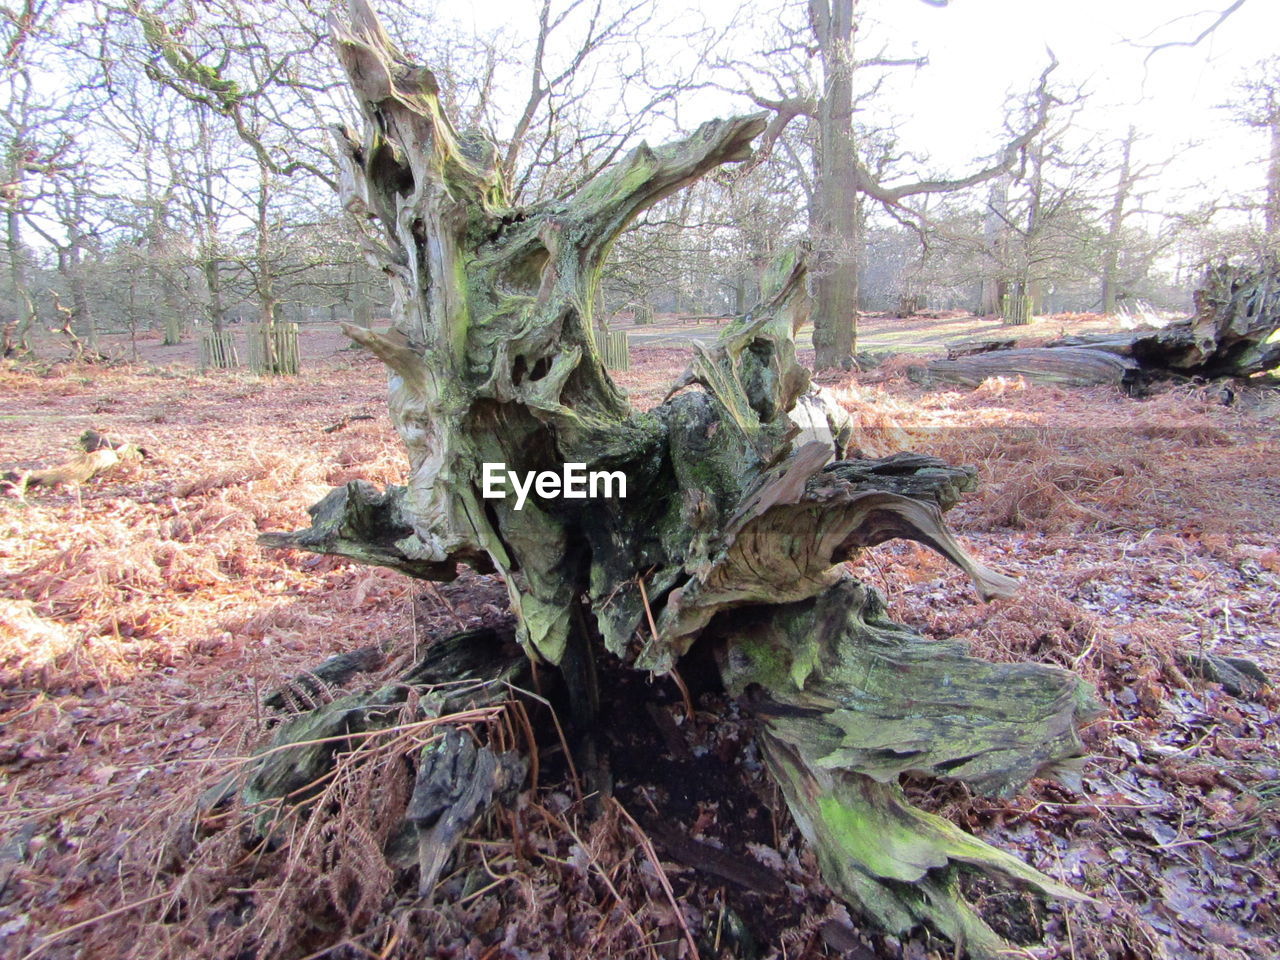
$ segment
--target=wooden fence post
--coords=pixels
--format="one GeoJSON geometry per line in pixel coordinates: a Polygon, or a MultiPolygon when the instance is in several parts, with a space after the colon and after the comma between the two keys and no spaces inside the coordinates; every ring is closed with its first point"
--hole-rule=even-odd
{"type": "Polygon", "coordinates": [[[1025,295],[1017,295],[1007,294],[1002,297],[1001,306],[1001,315],[1005,325],[1029,325],[1032,318],[1032,297],[1025,295]]]}
{"type": "Polygon", "coordinates": [[[629,371],[629,341],[628,334],[624,331],[600,330],[600,336],[602,357],[606,368],[615,371],[629,371]]]}
{"type": "Polygon", "coordinates": [[[300,371],[300,358],[298,341],[299,325],[293,322],[277,322],[269,325],[258,323],[248,325],[247,334],[249,365],[254,372],[260,375],[297,375],[300,371]]]}
{"type": "Polygon", "coordinates": [[[232,334],[228,331],[212,332],[201,337],[199,341],[199,356],[201,372],[206,372],[210,369],[231,369],[239,366],[240,362],[232,334]]]}

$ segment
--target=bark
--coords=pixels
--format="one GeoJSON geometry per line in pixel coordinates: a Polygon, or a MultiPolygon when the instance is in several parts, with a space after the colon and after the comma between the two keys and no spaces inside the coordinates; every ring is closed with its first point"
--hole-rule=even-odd
{"type": "Polygon", "coordinates": [[[852,368],[855,345],[859,287],[858,268],[862,239],[856,151],[853,128],[853,69],[854,0],[810,0],[810,15],[823,63],[824,94],[817,104],[819,137],[813,230],[815,253],[813,332],[816,370],[852,368]]]}
{"type": "Polygon", "coordinates": [[[1136,129],[1131,126],[1123,143],[1122,156],[1119,177],[1108,215],[1107,233],[1103,253],[1101,288],[1102,313],[1110,315],[1116,313],[1118,285],[1118,271],[1121,236],[1125,214],[1125,209],[1133,183],[1131,164],[1132,147],[1136,139],[1136,129]]]}
{"type": "MultiPolygon", "coordinates": [[[[804,290],[806,257],[792,255],[764,285],[767,298],[695,358],[659,408],[637,412],[607,376],[594,335],[592,308],[609,245],[642,210],[721,165],[747,159],[764,115],[708,122],[686,139],[656,149],[643,144],[567,198],[518,209],[508,205],[501,155],[481,135],[457,131],[442,106],[434,73],[408,62],[392,45],[364,0],[354,0],[351,24],[334,24],[335,46],[365,114],[365,132],[342,131],[347,206],[380,224],[397,325],[388,335],[349,325],[344,330],[388,364],[391,414],[410,455],[408,482],[382,492],[364,482],[337,489],[314,508],[312,529],[267,537],[267,543],[336,553],[429,579],[451,578],[460,562],[496,569],[506,583],[525,655],[560,670],[578,730],[581,766],[591,767],[595,659],[607,653],[638,669],[666,673],[698,642],[712,645],[727,686],[764,719],[763,746],[793,814],[819,853],[827,878],[840,893],[895,930],[924,921],[968,944],[974,956],[994,957],[999,941],[966,906],[950,879],[959,866],[978,868],[1057,895],[1069,893],[1016,860],[907,805],[895,785],[899,772],[935,773],[1001,792],[1056,769],[1082,751],[1076,729],[1094,710],[1087,689],[1066,671],[1041,666],[999,667],[967,658],[956,644],[934,644],[885,620],[879,597],[844,573],[844,561],[889,538],[907,537],[932,546],[969,573],[984,597],[1010,592],[1012,582],[974,562],[945,529],[941,516],[973,482],[973,471],[914,456],[832,462],[847,435],[839,413],[811,390],[792,341],[793,306],[804,290]],[[627,497],[563,500],[533,494],[524,506],[480,495],[485,462],[522,472],[578,463],[627,475],[627,497]]],[[[314,780],[321,755],[281,768],[288,743],[313,752],[331,725],[387,709],[386,694],[295,720],[263,762],[276,770],[248,794],[285,796],[314,780]]],[[[483,782],[493,765],[460,757],[458,762],[483,782]]],[[[433,853],[422,861],[423,877],[438,867],[433,853]]]]}

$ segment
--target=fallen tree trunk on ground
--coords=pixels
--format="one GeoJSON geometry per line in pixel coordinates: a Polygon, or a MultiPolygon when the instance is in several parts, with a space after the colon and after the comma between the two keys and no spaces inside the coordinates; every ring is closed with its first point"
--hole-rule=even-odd
{"type": "Polygon", "coordinates": [[[1280,367],[1280,263],[1270,259],[1259,267],[1224,263],[1209,269],[1195,297],[1195,316],[1160,328],[1123,333],[1067,337],[1041,347],[1017,348],[1015,341],[994,342],[972,352],[949,351],[949,358],[911,368],[911,376],[919,382],[976,386],[992,376],[1020,376],[1031,382],[1076,386],[1115,385],[1139,393],[1154,381],[1176,377],[1248,377],[1280,367]]]}
{"type": "Polygon", "coordinates": [[[1021,377],[1030,382],[1063,386],[1128,385],[1135,382],[1139,376],[1139,367],[1132,359],[1104,350],[1082,347],[998,349],[908,368],[909,375],[918,382],[927,384],[940,383],[976,387],[991,377],[1021,377]]]}
{"type": "Polygon", "coordinates": [[[149,456],[148,451],[130,442],[107,436],[90,429],[81,436],[79,443],[83,453],[70,461],[55,467],[24,471],[12,471],[4,474],[0,479],[8,485],[13,495],[22,497],[28,489],[39,487],[52,488],[67,485],[79,486],[123,463],[141,460],[149,456]]]}
{"type": "MultiPolygon", "coordinates": [[[[596,752],[597,662],[611,657],[637,669],[666,674],[698,644],[714,651],[726,687],[761,718],[763,750],[791,810],[838,893],[894,932],[927,922],[979,957],[995,957],[1004,944],[963,900],[954,879],[961,869],[979,870],[1052,895],[1076,896],[1040,873],[907,803],[896,781],[901,773],[934,774],[1000,793],[1068,767],[1083,752],[1077,730],[1096,710],[1088,689],[1069,672],[1039,665],[1001,666],[966,657],[960,645],[930,642],[886,619],[880,597],[848,575],[843,562],[888,539],[903,536],[930,545],[968,572],[984,597],[1009,593],[1012,582],[974,562],[946,530],[941,516],[973,482],[973,472],[922,456],[838,462],[840,426],[828,417],[824,437],[806,372],[796,361],[788,305],[803,285],[804,263],[792,262],[749,318],[731,323],[713,348],[702,349],[667,401],[649,412],[635,411],[604,370],[590,315],[601,270],[613,240],[644,209],[726,163],[745,160],[766,119],[756,115],[706,123],[685,140],[656,149],[643,145],[566,198],[523,208],[509,207],[497,151],[481,135],[457,131],[444,111],[434,74],[397,52],[363,0],[354,0],[352,24],[335,26],[335,44],[366,117],[364,135],[343,131],[348,207],[382,225],[381,265],[391,278],[398,321],[392,334],[344,328],[389,365],[391,414],[411,457],[408,482],[383,492],[363,483],[340,488],[314,508],[312,529],[267,537],[270,547],[295,546],[386,565],[423,579],[450,579],[460,562],[496,570],[506,583],[525,654],[563,679],[571,715],[574,751],[592,790],[608,791],[609,772],[596,752]],[[495,495],[488,478],[495,463],[519,475],[560,474],[567,464],[625,478],[625,495],[561,498],[541,483],[525,498],[495,495]],[[789,414],[807,396],[806,440],[789,414]]],[[[290,722],[243,793],[249,800],[296,795],[321,776],[332,731],[386,712],[389,691],[364,705],[328,706],[290,722]]],[[[494,764],[459,755],[454,768],[487,781],[494,764]]],[[[435,853],[423,860],[422,882],[439,868],[435,853]]],[[[456,799],[468,811],[489,787],[456,799]]]]}

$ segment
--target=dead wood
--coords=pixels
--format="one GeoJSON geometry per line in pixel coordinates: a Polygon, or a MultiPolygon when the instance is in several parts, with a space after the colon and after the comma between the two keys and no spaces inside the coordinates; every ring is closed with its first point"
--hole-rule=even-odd
{"type": "Polygon", "coordinates": [[[323,428],[322,432],[328,434],[340,431],[352,422],[359,421],[367,421],[375,419],[372,415],[361,414],[359,415],[351,415],[323,428]]]}
{"type": "Polygon", "coordinates": [[[934,361],[922,366],[909,368],[908,373],[912,379],[925,384],[953,384],[974,388],[991,377],[1021,377],[1030,382],[1067,386],[1124,385],[1135,380],[1138,364],[1128,357],[1106,350],[1082,347],[1063,346],[1055,348],[996,349],[946,360],[934,361]]]}
{"type": "Polygon", "coordinates": [[[1190,675],[1215,683],[1221,684],[1224,690],[1234,696],[1249,699],[1256,699],[1271,684],[1266,674],[1254,661],[1238,657],[1209,654],[1187,653],[1182,658],[1184,667],[1190,675]]]}
{"type": "Polygon", "coordinates": [[[340,686],[357,673],[373,671],[382,666],[386,658],[382,651],[375,647],[365,647],[351,652],[332,656],[309,670],[295,677],[263,700],[263,706],[279,710],[290,709],[299,710],[314,704],[315,697],[326,689],[340,686]]]}
{"type": "MultiPolygon", "coordinates": [[[[714,346],[702,348],[659,408],[637,411],[609,377],[597,339],[592,306],[609,249],[620,233],[647,208],[726,163],[748,159],[764,116],[712,120],[675,144],[639,147],[569,195],[524,209],[511,206],[499,153],[482,134],[454,127],[434,74],[396,50],[365,0],[353,0],[350,22],[334,26],[334,43],[364,115],[364,130],[340,132],[347,205],[380,225],[379,257],[390,279],[398,318],[389,334],[348,325],[344,331],[388,365],[390,413],[410,456],[407,483],[382,490],[361,481],[334,490],[313,508],[310,529],[264,536],[263,544],[335,554],[429,579],[449,579],[461,563],[499,572],[506,584],[525,656],[563,679],[573,728],[568,738],[592,788],[607,792],[611,777],[599,750],[597,661],[607,655],[634,669],[667,674],[700,641],[715,649],[725,686],[762,718],[761,746],[787,802],[837,894],[895,933],[929,923],[981,958],[995,957],[1005,945],[971,910],[954,881],[959,869],[975,869],[1057,896],[1077,895],[1012,857],[907,804],[896,778],[910,772],[961,780],[980,790],[1010,792],[1034,776],[1068,773],[1083,749],[1077,730],[1095,711],[1089,689],[1069,672],[1039,665],[995,665],[968,657],[958,644],[930,642],[884,618],[880,597],[847,575],[844,562],[893,537],[928,544],[969,574],[982,597],[1008,595],[1013,582],[975,561],[946,529],[941,516],[973,483],[973,471],[915,455],[839,461],[850,432],[811,389],[794,344],[795,297],[804,289],[805,258],[794,250],[775,265],[757,308],[726,325],[714,346]],[[526,502],[482,496],[482,467],[489,462],[526,474],[577,464],[626,476],[627,496],[561,499],[537,493],[526,502]]],[[[399,684],[327,704],[284,725],[241,793],[246,798],[305,797],[340,741],[389,720],[421,678],[404,677],[399,684]]],[[[461,821],[484,804],[495,761],[456,738],[434,760],[418,762],[425,797],[440,796],[441,770],[465,770],[465,789],[447,794],[461,821]]],[[[452,826],[420,852],[424,883],[438,870],[456,830],[452,826]]],[[[460,641],[444,666],[452,680],[468,675],[460,641]]]]}
{"type": "Polygon", "coordinates": [[[1269,258],[1258,266],[1223,263],[1208,269],[1194,297],[1195,313],[1191,318],[1159,328],[1125,333],[1066,337],[1042,347],[1017,348],[1012,341],[991,341],[966,351],[948,350],[948,358],[909,369],[910,376],[920,382],[976,386],[989,377],[1022,377],[1031,382],[1075,386],[1116,385],[1131,393],[1141,393],[1154,381],[1178,377],[1210,378],[1248,378],[1280,366],[1280,262],[1269,258]]]}
{"type": "Polygon", "coordinates": [[[110,361],[105,355],[88,347],[76,333],[74,329],[75,314],[74,310],[63,305],[57,292],[50,290],[55,313],[59,320],[59,326],[49,328],[51,332],[59,334],[67,340],[70,351],[70,359],[77,363],[105,363],[110,361]]]}
{"type": "Polygon", "coordinates": [[[406,812],[406,817],[416,831],[419,873],[419,896],[429,898],[450,856],[469,828],[497,794],[520,784],[526,773],[526,763],[511,751],[498,753],[486,746],[477,747],[469,734],[451,727],[440,741],[423,746],[412,794],[406,812]]]}
{"type": "Polygon", "coordinates": [[[79,438],[79,445],[85,452],[72,460],[58,466],[35,470],[6,472],[0,480],[9,485],[12,495],[23,496],[28,489],[40,487],[51,489],[66,485],[83,485],[96,476],[107,472],[123,463],[134,462],[150,457],[150,452],[128,441],[103,435],[90,428],[79,438]]]}
{"type": "Polygon", "coordinates": [[[513,642],[513,632],[484,627],[437,640],[418,663],[403,676],[374,690],[348,694],[285,721],[253,759],[205,793],[200,802],[201,809],[211,810],[239,797],[247,807],[261,806],[283,797],[297,803],[314,796],[335,764],[335,756],[358,745],[361,736],[401,723],[444,717],[462,710],[493,706],[513,698],[512,690],[527,683],[530,665],[513,642]],[[412,700],[415,705],[406,717],[405,707],[412,700]]]}
{"type": "Polygon", "coordinates": [[[780,895],[786,892],[785,883],[776,872],[761,864],[684,835],[670,825],[648,818],[643,821],[644,828],[671,859],[710,875],[764,895],[780,895]]]}

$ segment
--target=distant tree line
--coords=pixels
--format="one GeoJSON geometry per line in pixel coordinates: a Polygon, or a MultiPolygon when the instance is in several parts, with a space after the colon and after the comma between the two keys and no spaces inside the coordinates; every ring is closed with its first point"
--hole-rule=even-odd
{"type": "MultiPolygon", "coordinates": [[[[692,124],[694,108],[715,91],[729,108],[753,105],[771,117],[755,159],[654,207],[619,240],[600,292],[600,316],[744,314],[758,300],[761,275],[781,252],[800,245],[808,249],[817,366],[845,366],[853,359],[857,311],[967,310],[997,314],[1008,295],[1027,296],[1037,312],[1181,309],[1204,259],[1224,252],[1266,248],[1280,229],[1280,62],[1273,58],[1250,70],[1232,107],[1238,119],[1270,137],[1270,161],[1259,194],[1171,210],[1152,201],[1167,161],[1151,159],[1140,130],[1102,141],[1080,132],[1087,94],[1059,79],[1055,61],[1007,103],[1005,128],[970,170],[939,173],[890,127],[866,121],[892,74],[926,64],[863,37],[861,0],[811,0],[745,4],[729,22],[710,25],[665,1],[543,0],[529,8],[529,31],[472,35],[435,8],[380,4],[403,45],[442,67],[454,115],[495,142],[513,199],[527,206],[560,197],[646,138],[656,143],[692,124]]],[[[327,2],[216,0],[43,0],[5,11],[0,20],[0,320],[11,353],[62,326],[93,350],[101,333],[157,331],[168,344],[240,321],[345,319],[365,324],[390,312],[385,281],[363,256],[375,239],[337,207],[331,126],[354,114],[327,50],[327,2]]]]}

